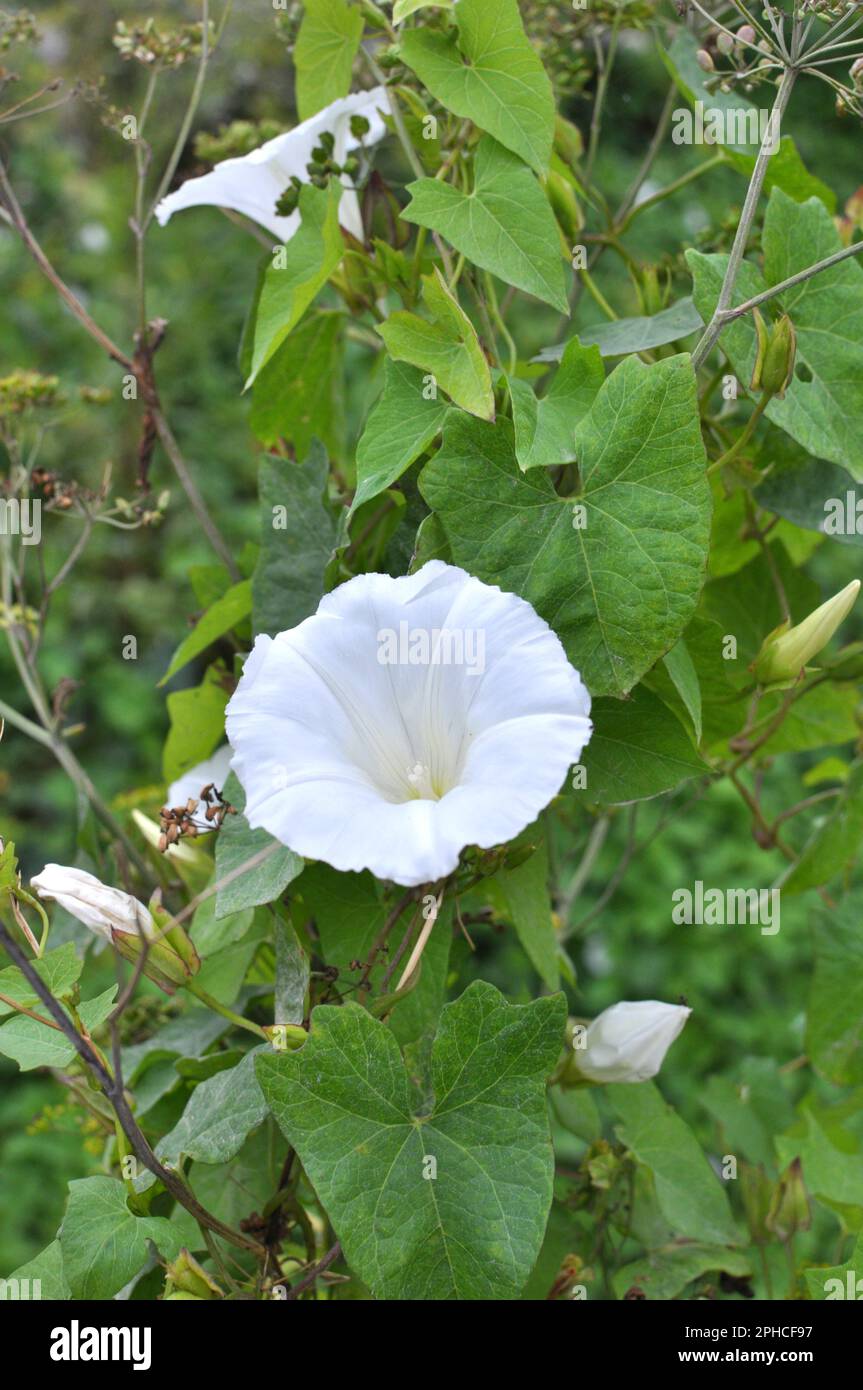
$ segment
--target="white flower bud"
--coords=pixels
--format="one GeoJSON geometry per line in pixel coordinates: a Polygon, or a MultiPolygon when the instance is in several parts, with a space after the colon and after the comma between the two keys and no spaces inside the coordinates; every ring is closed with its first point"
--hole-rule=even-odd
{"type": "Polygon", "coordinates": [[[860,591],[860,580],[853,580],[841,591],[815,610],[799,624],[789,629],[784,623],[766,638],[753,666],[756,678],[763,685],[796,679],[809,661],[825,647],[852,607],[860,591]]]}
{"type": "Polygon", "coordinates": [[[92,931],[108,940],[112,941],[112,930],[142,935],[152,940],[156,933],[152,916],[147,908],[130,895],[118,889],[104,885],[93,875],[81,869],[48,863],[40,874],[31,879],[31,885],[42,899],[53,900],[92,931]]]}
{"type": "Polygon", "coordinates": [[[737,30],[737,38],[740,43],[754,44],[756,37],[755,29],[750,25],[744,24],[737,30]]]}
{"type": "Polygon", "coordinates": [[[668,1049],[681,1031],[692,1010],[687,1007],[648,1000],[635,1002],[621,1002],[604,1011],[587,1028],[584,1051],[576,1050],[573,1055],[577,1067],[583,1076],[597,1083],[633,1083],[648,1080],[659,1072],[668,1049]]]}

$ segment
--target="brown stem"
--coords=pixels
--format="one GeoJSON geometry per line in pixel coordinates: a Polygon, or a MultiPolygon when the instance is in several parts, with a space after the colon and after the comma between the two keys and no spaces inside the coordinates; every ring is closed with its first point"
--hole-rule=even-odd
{"type": "Polygon", "coordinates": [[[112,1077],[91,1044],[83,1038],[0,920],[0,943],[26,979],[99,1084],[103,1093],[114,1109],[134,1153],[141,1163],[158,1178],[175,1199],[200,1223],[234,1245],[250,1250],[262,1258],[266,1252],[262,1245],[227,1226],[202,1207],[177,1174],[162,1165],[153,1152],[132,1114],[119,1077],[112,1077]]]}

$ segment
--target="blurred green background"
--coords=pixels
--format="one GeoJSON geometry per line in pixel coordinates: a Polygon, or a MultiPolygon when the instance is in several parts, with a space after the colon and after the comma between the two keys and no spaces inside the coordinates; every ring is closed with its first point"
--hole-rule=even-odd
{"type": "MultiPolygon", "coordinates": [[[[757,848],[732,788],[722,785],[639,856],[609,907],[574,949],[584,1011],[592,1014],[620,998],[687,996],[696,1010],[686,1032],[687,1066],[671,1068],[663,1086],[707,1144],[716,1131],[699,1098],[704,1077],[749,1053],[787,1061],[799,1053],[811,955],[804,899],[783,904],[782,932],[769,946],[753,927],[669,932],[671,889],[692,881],[709,850],[712,884],[769,884],[780,864],[757,848]]],[[[162,745],[166,731],[165,692],[155,688],[196,607],[186,576],[189,565],[212,559],[162,453],[155,451],[153,489],[171,488],[171,503],[161,528],[126,532],[100,527],[53,609],[42,668],[49,689],[66,677],[78,682],[67,713],[85,728],[74,740],[78,756],[106,798],[160,782],[162,745]],[[125,636],[137,637],[138,660],[121,659],[125,636]]],[[[195,209],[152,231],[148,240],[149,314],[170,321],[156,364],[163,403],[201,490],[233,548],[257,536],[256,444],[248,425],[236,353],[262,253],[254,241],[214,209],[195,209]]],[[[128,226],[134,188],[134,150],[101,122],[96,107],[78,95],[56,110],[0,128],[0,148],[33,229],[70,285],[117,342],[128,345],[135,317],[134,243],[128,226]]],[[[45,432],[38,461],[64,478],[95,488],[110,460],[116,492],[133,498],[140,408],[120,398],[118,373],[66,312],[12,233],[0,226],[1,377],[20,367],[57,375],[70,401],[45,432]],[[76,404],[80,385],[109,387],[112,400],[102,407],[76,404]]],[[[50,1081],[0,1061],[0,1272],[13,1269],[51,1239],[61,1216],[67,1180],[95,1168],[99,1156],[73,1116],[50,1111],[63,1097],[50,1081]]],[[[51,80],[105,79],[105,96],[123,112],[138,110],[146,80],[139,65],[122,61],[111,41],[114,24],[154,14],[164,23],[196,19],[195,4],[64,3],[32,3],[42,35],[37,46],[0,55],[21,80],[7,87],[4,106],[51,80]]],[[[212,131],[236,117],[293,123],[291,66],[269,3],[239,0],[211,70],[194,129],[212,131]]],[[[9,728],[0,748],[1,834],[15,841],[25,875],[74,858],[77,808],[70,784],[42,749],[9,728]]],[[[610,204],[618,203],[644,154],[667,88],[667,76],[647,34],[624,35],[597,170],[610,204]]],[[[739,175],[724,168],[639,219],[628,243],[639,257],[669,265],[676,297],[690,292],[680,253],[707,229],[732,226],[746,185],[739,175]]],[[[789,127],[809,168],[830,182],[841,206],[863,181],[860,128],[836,123],[828,89],[814,82],[796,95],[789,127]]],[[[194,78],[191,64],[161,78],[152,119],[154,170],[162,169],[194,78]]],[[[521,298],[513,309],[519,347],[527,356],[563,336],[558,316],[521,298]]],[[[858,551],[823,544],[810,566],[827,594],[856,576],[858,551]]],[[[536,988],[516,947],[509,944],[475,968],[510,991],[520,977],[525,996],[536,988]]],[[[621,857],[627,818],[620,813],[578,908],[586,914],[621,857]]],[[[348,379],[348,440],[354,442],[375,387],[364,353],[348,379]]],[[[620,313],[638,313],[634,288],[615,256],[605,256],[596,279],[620,313]]],[[[54,514],[45,519],[45,562],[52,573],[77,535],[77,520],[54,514]]],[[[665,142],[649,187],[665,186],[703,156],[665,142]]],[[[9,702],[26,711],[26,699],[0,642],[0,689],[9,702]]],[[[586,133],[591,102],[575,94],[566,112],[586,133]]],[[[584,295],[576,323],[594,323],[598,311],[584,295]]],[[[784,803],[781,767],[770,782],[777,809],[784,803]]],[[[642,835],[662,811],[649,805],[640,812],[642,835]]],[[[559,845],[561,858],[576,862],[583,844],[559,845]]],[[[198,166],[188,146],[178,178],[198,166]]],[[[405,172],[384,162],[397,185],[405,172]]],[[[800,771],[787,774],[790,800],[800,771]]],[[[199,678],[188,668],[176,685],[199,678]]]]}

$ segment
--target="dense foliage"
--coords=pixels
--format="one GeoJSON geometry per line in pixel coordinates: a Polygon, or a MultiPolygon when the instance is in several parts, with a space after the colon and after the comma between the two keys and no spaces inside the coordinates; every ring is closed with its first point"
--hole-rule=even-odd
{"type": "Polygon", "coordinates": [[[863,15],[853,2],[725,3],[337,0],[212,7],[205,0],[144,17],[123,4],[0,13],[0,279],[6,308],[0,386],[0,1074],[0,1273],[50,1299],[623,1299],[845,1298],[846,1274],[863,1275],[863,959],[857,862],[863,825],[858,479],[863,477],[863,195],[855,188],[863,98],[863,15]],[[434,637],[457,612],[458,654],[437,669],[434,637]]]}

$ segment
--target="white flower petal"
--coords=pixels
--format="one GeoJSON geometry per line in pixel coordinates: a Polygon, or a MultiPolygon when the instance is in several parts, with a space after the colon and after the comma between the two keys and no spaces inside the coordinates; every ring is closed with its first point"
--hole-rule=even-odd
{"type": "Polygon", "coordinates": [[[156,931],[150,911],[134,897],[118,889],[103,884],[93,875],[81,869],[52,863],[45,866],[42,872],[30,880],[40,899],[53,900],[92,931],[110,941],[113,929],[152,937],[156,931]]]}
{"type": "Polygon", "coordinates": [[[412,576],[362,575],[324,597],[316,614],[288,632],[258,639],[227,710],[226,727],[235,755],[231,764],[246,792],[246,816],[253,827],[263,827],[296,852],[343,870],[369,868],[379,877],[412,886],[452,873],[466,845],[488,847],[511,840],[547,806],[590,737],[590,698],[552,630],[523,599],[483,583],[455,567],[433,560],[412,576]],[[396,661],[381,661],[385,641],[392,641],[396,661]]]}
{"type": "Polygon", "coordinates": [[[605,1010],[588,1026],[584,1052],[575,1051],[576,1065],[583,1075],[598,1083],[638,1083],[652,1078],[659,1072],[668,1049],[682,1030],[691,1012],[687,1006],[670,1005],[654,1000],[639,1001],[622,1001],[605,1010]]]}
{"type": "MultiPolygon", "coordinates": [[[[221,161],[207,174],[187,181],[160,201],[156,209],[156,218],[163,227],[174,213],[195,206],[207,205],[228,208],[245,215],[272,233],[279,243],[288,241],[298,228],[300,220],[298,211],[286,217],[275,214],[275,204],[294,176],[307,183],[307,165],[322,133],[329,130],[334,136],[334,159],[338,164],[361,143],[350,133],[350,118],[354,115],[364,116],[371,126],[362,143],[367,146],[376,143],[388,133],[380,111],[390,113],[389,99],[384,88],[377,87],[335,101],[294,129],[277,136],[246,156],[221,161]]],[[[363,232],[356,193],[346,184],[340,201],[339,216],[342,226],[359,238],[363,232]]]]}

